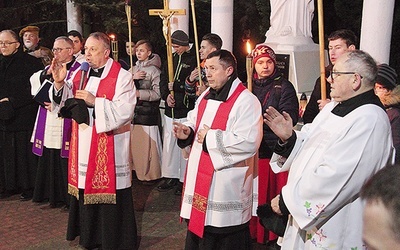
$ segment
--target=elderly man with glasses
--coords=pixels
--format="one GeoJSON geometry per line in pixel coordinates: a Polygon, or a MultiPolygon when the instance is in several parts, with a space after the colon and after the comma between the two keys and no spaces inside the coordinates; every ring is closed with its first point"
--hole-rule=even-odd
{"type": "Polygon", "coordinates": [[[22,52],[20,43],[17,34],[10,30],[4,30],[0,32],[0,49],[1,53],[0,58],[0,135],[2,139],[0,141],[0,199],[8,197],[19,192],[22,193],[20,199],[23,200],[29,200],[32,196],[36,171],[37,160],[35,156],[31,151],[32,146],[30,139],[32,133],[37,105],[32,98],[29,81],[31,75],[43,67],[40,60],[22,52]]]}
{"type": "Polygon", "coordinates": [[[331,85],[331,96],[333,100],[325,106],[316,117],[313,122],[304,126],[301,131],[293,131],[291,119],[287,112],[280,113],[273,108],[268,108],[264,115],[266,123],[279,138],[274,154],[271,160],[271,167],[276,172],[289,171],[288,182],[283,188],[280,194],[271,201],[271,208],[273,212],[263,221],[267,223],[275,219],[282,222],[282,218],[288,218],[286,229],[283,236],[282,249],[363,249],[362,232],[362,216],[363,204],[359,197],[360,190],[363,185],[372,175],[385,166],[392,153],[392,140],[389,121],[384,108],[379,99],[374,93],[374,86],[377,73],[377,67],[375,62],[368,54],[362,51],[356,50],[344,54],[338,59],[332,70],[331,75],[328,80],[331,85]]]}
{"type": "MultiPolygon", "coordinates": [[[[58,117],[58,110],[51,109],[51,102],[43,102],[39,107],[37,114],[35,126],[32,137],[34,143],[33,152],[39,156],[34,193],[32,201],[37,202],[49,201],[49,206],[44,208],[53,208],[62,207],[63,211],[69,209],[69,198],[67,190],[68,185],[67,180],[67,173],[71,123],[71,119],[58,117]]],[[[53,45],[54,61],[62,64],[66,64],[67,73],[66,80],[68,80],[81,64],[74,58],[73,41],[66,36],[56,37],[53,45]]],[[[52,67],[47,66],[44,70],[37,71],[30,79],[32,95],[36,95],[39,90],[43,84],[50,84],[53,78],[52,73],[52,67]]],[[[61,96],[51,98],[54,99],[61,98],[61,96]]],[[[41,102],[38,98],[34,98],[38,101],[41,102]]]]}

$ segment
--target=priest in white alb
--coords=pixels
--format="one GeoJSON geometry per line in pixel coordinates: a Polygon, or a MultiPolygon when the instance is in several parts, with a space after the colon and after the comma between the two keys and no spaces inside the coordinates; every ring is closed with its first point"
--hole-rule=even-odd
{"type": "Polygon", "coordinates": [[[209,54],[205,62],[206,76],[210,87],[200,95],[194,109],[188,113],[188,121],[183,124],[174,122],[174,133],[178,140],[178,145],[183,148],[191,144],[191,151],[189,155],[180,216],[189,222],[185,249],[251,249],[251,241],[249,227],[252,209],[252,197],[253,167],[246,164],[246,160],[256,154],[262,138],[262,124],[261,107],[258,100],[237,78],[236,60],[230,51],[218,50],[209,54]]]}
{"type": "Polygon", "coordinates": [[[344,54],[337,60],[328,80],[331,85],[331,96],[334,100],[326,105],[316,117],[313,122],[304,126],[301,131],[293,132],[290,116],[286,113],[281,114],[273,108],[268,108],[264,114],[266,123],[280,139],[275,149],[275,153],[271,160],[271,167],[275,172],[284,171],[289,171],[288,181],[278,196],[271,201],[271,208],[276,213],[271,216],[290,216],[283,237],[281,250],[326,249],[364,249],[362,237],[362,219],[363,203],[359,197],[361,188],[365,182],[391,159],[392,143],[390,125],[384,108],[374,92],[374,85],[377,72],[377,67],[373,57],[362,51],[356,50],[344,54]]]}
{"type": "Polygon", "coordinates": [[[136,90],[130,73],[121,68],[120,64],[110,58],[110,41],[108,35],[99,32],[91,33],[85,44],[85,58],[90,67],[87,78],[83,77],[84,72],[79,71],[72,77],[72,81],[65,82],[66,67],[53,62],[54,95],[67,96],[74,96],[74,99],[65,100],[65,106],[59,110],[63,116],[68,115],[70,111],[73,120],[68,169],[68,191],[72,196],[70,207],[67,234],[67,240],[73,240],[79,235],[79,244],[83,247],[89,249],[137,249],[137,233],[133,205],[131,185],[131,172],[129,154],[130,128],[136,102],[136,90]],[[68,92],[69,95],[62,94],[58,92],[68,92]],[[73,105],[68,105],[70,100],[73,105]]]}

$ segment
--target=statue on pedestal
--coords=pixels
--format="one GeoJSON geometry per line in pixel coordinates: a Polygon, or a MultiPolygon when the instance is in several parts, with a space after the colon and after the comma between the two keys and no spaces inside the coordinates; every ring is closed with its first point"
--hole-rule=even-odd
{"type": "Polygon", "coordinates": [[[311,24],[314,13],[314,0],[270,0],[271,10],[270,22],[271,26],[266,35],[266,42],[275,43],[293,44],[310,43],[312,35],[311,30],[311,24]],[[286,39],[290,37],[290,40],[286,39]]]}

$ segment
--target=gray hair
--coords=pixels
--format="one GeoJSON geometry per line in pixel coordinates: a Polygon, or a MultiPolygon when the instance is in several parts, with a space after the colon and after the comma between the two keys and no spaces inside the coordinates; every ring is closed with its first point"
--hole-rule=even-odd
{"type": "Polygon", "coordinates": [[[15,32],[11,30],[2,30],[0,33],[0,34],[3,33],[9,33],[15,40],[15,41],[19,42],[19,38],[17,34],[15,32]]]}
{"type": "Polygon", "coordinates": [[[60,36],[56,38],[55,41],[62,40],[68,43],[71,47],[72,49],[73,45],[73,41],[69,38],[66,36],[60,36]]]}
{"type": "Polygon", "coordinates": [[[361,50],[355,50],[347,53],[347,58],[348,58],[345,62],[345,67],[346,67],[348,71],[353,71],[357,73],[361,76],[362,76],[362,83],[369,86],[374,86],[378,70],[376,62],[368,53],[361,50]]]}
{"type": "Polygon", "coordinates": [[[106,49],[111,50],[110,43],[110,39],[105,33],[99,32],[94,32],[89,35],[89,37],[92,37],[96,39],[97,40],[101,41],[106,49]]]}

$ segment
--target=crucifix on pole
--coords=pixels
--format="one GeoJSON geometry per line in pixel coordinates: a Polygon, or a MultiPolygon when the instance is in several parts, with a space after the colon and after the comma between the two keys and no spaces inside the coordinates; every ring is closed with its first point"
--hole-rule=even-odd
{"type": "MultiPolygon", "coordinates": [[[[173,82],[174,80],[173,63],[172,52],[171,41],[171,37],[170,20],[173,15],[185,15],[186,13],[185,9],[169,9],[169,4],[168,0],[164,0],[164,9],[150,9],[149,11],[149,15],[158,15],[163,21],[163,34],[165,38],[166,42],[167,53],[168,69],[169,82],[173,82]]],[[[173,92],[171,89],[171,93],[173,96],[173,92]]]]}

